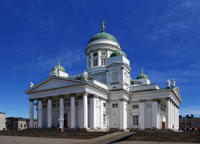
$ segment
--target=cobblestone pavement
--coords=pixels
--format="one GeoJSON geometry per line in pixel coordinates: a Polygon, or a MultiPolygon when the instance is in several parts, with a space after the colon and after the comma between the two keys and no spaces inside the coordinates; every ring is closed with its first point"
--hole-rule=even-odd
{"type": "Polygon", "coordinates": [[[81,142],[85,142],[88,140],[78,139],[70,139],[54,138],[47,138],[35,137],[31,137],[15,136],[0,136],[0,144],[77,144],[81,142]]]}

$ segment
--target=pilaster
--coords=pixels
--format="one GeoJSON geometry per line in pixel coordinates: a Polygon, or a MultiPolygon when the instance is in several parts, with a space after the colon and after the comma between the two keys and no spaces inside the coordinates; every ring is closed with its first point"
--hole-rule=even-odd
{"type": "Polygon", "coordinates": [[[145,99],[141,100],[140,99],[139,109],[140,107],[140,112],[139,121],[140,129],[143,130],[145,129],[145,110],[144,112],[145,106],[145,99]]]}
{"type": "Polygon", "coordinates": [[[91,95],[90,98],[90,128],[92,129],[96,129],[97,128],[96,123],[96,106],[95,95],[91,95]]]}
{"type": "Polygon", "coordinates": [[[158,99],[152,99],[153,103],[152,101],[152,127],[154,127],[158,128],[158,99]]]}
{"type": "Polygon", "coordinates": [[[86,92],[83,92],[83,128],[88,128],[88,99],[87,101],[88,96],[88,92],[84,91],[86,92]]]}

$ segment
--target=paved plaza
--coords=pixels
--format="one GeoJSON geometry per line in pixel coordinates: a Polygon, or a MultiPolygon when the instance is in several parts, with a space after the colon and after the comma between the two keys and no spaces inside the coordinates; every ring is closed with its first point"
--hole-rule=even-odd
{"type": "MultiPolygon", "coordinates": [[[[80,144],[80,143],[88,141],[89,140],[81,139],[70,139],[54,138],[48,138],[32,137],[15,136],[0,136],[0,144],[31,144],[80,144]]],[[[118,144],[182,144],[184,143],[168,142],[155,142],[133,141],[123,141],[115,143],[118,144]]],[[[185,143],[188,144],[195,144],[193,143],[185,143]]]]}

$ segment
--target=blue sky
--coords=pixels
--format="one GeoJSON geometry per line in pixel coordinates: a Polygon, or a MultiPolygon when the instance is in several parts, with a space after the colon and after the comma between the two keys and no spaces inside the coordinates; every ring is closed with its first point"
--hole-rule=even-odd
{"type": "Polygon", "coordinates": [[[23,0],[0,0],[0,47],[1,51],[0,62],[1,67],[0,82],[0,95],[1,99],[0,112],[5,112],[7,117],[11,116],[22,117],[29,117],[29,105],[28,96],[23,92],[29,88],[30,81],[36,84],[48,77],[50,71],[57,63],[58,59],[61,59],[61,64],[66,70],[71,75],[82,73],[86,68],[86,56],[84,52],[90,38],[101,31],[101,22],[106,21],[105,30],[117,39],[122,49],[126,54],[131,63],[131,76],[134,80],[141,72],[141,68],[144,68],[144,73],[148,75],[151,83],[157,83],[161,88],[165,88],[167,79],[176,79],[176,84],[180,89],[183,101],[180,105],[180,114],[184,115],[189,114],[193,114],[200,117],[200,108],[199,104],[200,98],[200,89],[199,85],[200,81],[200,58],[200,0],[173,0],[169,1],[163,0],[102,0],[23,0]]]}

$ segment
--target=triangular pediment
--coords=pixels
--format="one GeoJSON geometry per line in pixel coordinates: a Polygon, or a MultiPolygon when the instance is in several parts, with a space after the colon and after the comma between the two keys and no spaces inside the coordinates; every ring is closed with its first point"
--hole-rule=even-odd
{"type": "Polygon", "coordinates": [[[78,80],[74,80],[66,78],[52,77],[54,78],[48,78],[45,80],[39,83],[33,87],[26,91],[24,92],[27,93],[39,91],[52,89],[56,88],[60,88],[73,85],[75,86],[76,85],[84,83],[84,82],[78,80]]]}

